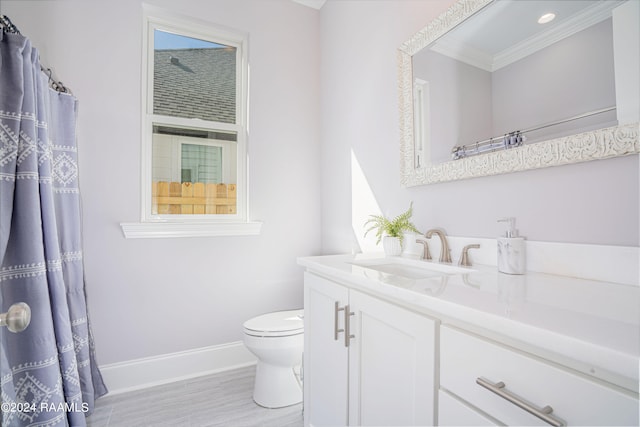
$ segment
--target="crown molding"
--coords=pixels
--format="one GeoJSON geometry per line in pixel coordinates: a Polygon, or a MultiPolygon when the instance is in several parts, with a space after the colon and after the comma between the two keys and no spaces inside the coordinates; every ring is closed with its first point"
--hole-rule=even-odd
{"type": "Polygon", "coordinates": [[[612,16],[612,10],[624,1],[620,0],[615,2],[596,2],[569,19],[552,28],[521,41],[493,55],[478,49],[472,48],[459,41],[449,40],[434,40],[431,50],[457,60],[490,72],[495,71],[528,56],[553,44],[607,19],[612,16]]]}
{"type": "Polygon", "coordinates": [[[526,39],[500,52],[493,57],[492,66],[492,72],[530,55],[551,45],[563,39],[571,36],[579,32],[611,17],[613,9],[618,6],[621,2],[612,3],[606,2],[601,2],[587,8],[551,30],[526,39]]]}

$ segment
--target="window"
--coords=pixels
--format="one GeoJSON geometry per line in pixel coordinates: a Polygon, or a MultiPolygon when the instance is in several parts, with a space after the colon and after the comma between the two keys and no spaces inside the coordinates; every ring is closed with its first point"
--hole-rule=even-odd
{"type": "Polygon", "coordinates": [[[237,213],[237,138],[235,134],[169,127],[154,125],[152,136],[152,188],[151,215],[191,215],[195,214],[216,215],[228,215],[237,213]]]}
{"type": "Polygon", "coordinates": [[[248,222],[246,141],[247,135],[247,39],[245,35],[193,19],[180,17],[145,5],[144,21],[143,102],[142,169],[142,224],[122,224],[126,237],[153,237],[181,235],[257,234],[255,224],[248,222]],[[150,230],[150,236],[136,235],[143,229],[150,230]],[[168,230],[193,230],[183,233],[168,230]]]}

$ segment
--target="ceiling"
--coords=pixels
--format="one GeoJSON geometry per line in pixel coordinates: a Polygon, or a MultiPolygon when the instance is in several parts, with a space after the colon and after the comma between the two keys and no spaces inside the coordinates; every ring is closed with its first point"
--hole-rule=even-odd
{"type": "Polygon", "coordinates": [[[479,67],[488,71],[493,71],[545,47],[557,41],[612,16],[610,11],[622,2],[618,0],[595,1],[591,0],[497,0],[434,43],[432,50],[479,67]],[[550,12],[556,13],[556,19],[546,24],[536,22],[540,16],[550,12]]]}

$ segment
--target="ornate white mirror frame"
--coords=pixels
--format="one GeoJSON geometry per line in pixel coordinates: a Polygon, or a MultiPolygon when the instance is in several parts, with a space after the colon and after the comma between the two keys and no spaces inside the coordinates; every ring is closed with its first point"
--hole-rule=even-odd
{"type": "Polygon", "coordinates": [[[454,5],[400,46],[398,52],[400,127],[401,132],[400,151],[401,184],[407,187],[542,168],[628,155],[640,153],[639,128],[638,122],[605,128],[499,151],[464,158],[433,165],[416,167],[414,134],[412,56],[431,43],[495,0],[458,0],[454,5]]]}

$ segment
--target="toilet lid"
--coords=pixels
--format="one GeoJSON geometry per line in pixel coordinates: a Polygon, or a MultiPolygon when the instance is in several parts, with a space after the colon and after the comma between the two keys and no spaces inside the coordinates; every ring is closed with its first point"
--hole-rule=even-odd
{"type": "Polygon", "coordinates": [[[257,336],[286,336],[298,334],[303,332],[303,309],[298,310],[293,310],[274,312],[258,316],[248,320],[244,324],[244,329],[246,334],[257,336]]]}

